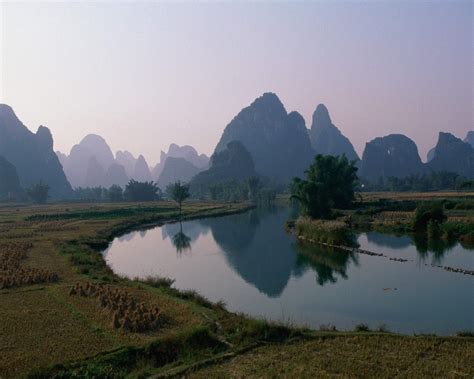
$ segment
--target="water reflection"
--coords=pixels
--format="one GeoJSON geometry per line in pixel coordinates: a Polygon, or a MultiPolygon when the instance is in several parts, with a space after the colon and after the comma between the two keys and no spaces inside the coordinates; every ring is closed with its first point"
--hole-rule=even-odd
{"type": "Polygon", "coordinates": [[[182,223],[165,224],[161,228],[161,233],[163,240],[168,239],[166,238],[171,238],[177,234],[177,233],[182,232],[186,234],[190,239],[191,243],[195,241],[202,235],[205,235],[210,232],[208,227],[197,222],[186,222],[182,223]],[[184,224],[184,232],[183,229],[183,225],[184,224]]]}
{"type": "Polygon", "coordinates": [[[339,276],[344,279],[348,279],[348,275],[347,273],[349,265],[352,263],[358,266],[359,264],[356,254],[341,250],[324,247],[299,241],[294,245],[298,254],[298,264],[304,267],[309,266],[315,271],[316,277],[316,282],[321,286],[330,283],[336,283],[338,275],[339,276]]]}
{"type": "Polygon", "coordinates": [[[402,249],[407,247],[412,244],[410,237],[406,236],[401,236],[391,235],[373,232],[366,233],[368,241],[380,247],[388,247],[396,249],[402,249]]]}
{"type": "Polygon", "coordinates": [[[425,235],[413,235],[413,241],[416,247],[419,257],[421,261],[426,261],[432,252],[431,262],[435,264],[440,264],[444,261],[444,257],[446,253],[450,251],[457,243],[456,241],[451,241],[439,238],[437,239],[429,238],[425,235]]]}
{"type": "Polygon", "coordinates": [[[180,221],[179,226],[179,231],[172,237],[172,241],[173,245],[175,248],[178,255],[180,255],[184,252],[192,250],[191,249],[191,238],[184,233],[182,224],[180,221]]]}
{"type": "Polygon", "coordinates": [[[417,253],[417,260],[421,263],[430,262],[433,264],[443,264],[445,256],[458,244],[456,241],[439,238],[429,238],[425,235],[416,234],[400,236],[384,234],[376,232],[368,232],[365,233],[368,243],[371,244],[377,248],[389,248],[394,251],[401,251],[409,249],[414,245],[417,253]]]}
{"type": "Polygon", "coordinates": [[[301,275],[302,269],[297,263],[297,259],[291,247],[292,238],[284,233],[275,233],[276,228],[282,228],[287,218],[287,213],[274,208],[265,210],[259,209],[230,217],[208,219],[204,219],[199,222],[210,228],[213,238],[222,250],[228,264],[240,277],[263,293],[270,297],[278,297],[283,291],[292,275],[297,276],[301,275]]]}

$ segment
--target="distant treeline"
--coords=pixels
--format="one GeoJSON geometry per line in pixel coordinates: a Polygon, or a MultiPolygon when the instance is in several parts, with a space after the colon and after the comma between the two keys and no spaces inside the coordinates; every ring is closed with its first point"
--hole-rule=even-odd
{"type": "MultiPolygon", "coordinates": [[[[229,202],[250,201],[254,203],[264,205],[272,203],[275,199],[277,192],[277,188],[270,185],[268,181],[264,181],[257,177],[251,177],[244,180],[231,179],[218,182],[207,187],[202,191],[195,191],[191,197],[202,200],[209,200],[223,202],[229,202]]],[[[162,191],[154,182],[137,182],[132,180],[123,190],[119,185],[114,185],[109,188],[101,187],[79,187],[74,190],[74,200],[88,202],[111,202],[160,200],[164,198],[171,198],[168,190],[162,191]]]]}
{"type": "Polygon", "coordinates": [[[378,191],[409,192],[407,191],[429,191],[452,190],[474,190],[474,180],[470,180],[463,176],[452,172],[442,171],[425,174],[415,174],[403,178],[391,177],[381,178],[375,183],[370,183],[361,181],[360,190],[365,192],[378,191]]]}

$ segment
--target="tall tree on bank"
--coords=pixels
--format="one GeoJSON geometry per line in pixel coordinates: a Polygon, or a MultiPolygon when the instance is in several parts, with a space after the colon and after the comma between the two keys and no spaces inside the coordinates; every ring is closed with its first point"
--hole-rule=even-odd
{"type": "Polygon", "coordinates": [[[317,155],[314,160],[313,164],[305,172],[306,180],[298,178],[294,178],[291,186],[291,196],[299,202],[302,207],[303,213],[312,218],[328,218],[331,216],[333,207],[341,209],[349,207],[354,199],[354,191],[358,181],[357,172],[355,161],[349,162],[345,155],[336,157],[330,156],[317,155]]]}
{"type": "Polygon", "coordinates": [[[179,207],[180,213],[181,215],[182,209],[182,203],[187,199],[190,197],[190,188],[188,184],[178,181],[174,183],[169,185],[168,186],[166,192],[178,205],[179,207]]]}

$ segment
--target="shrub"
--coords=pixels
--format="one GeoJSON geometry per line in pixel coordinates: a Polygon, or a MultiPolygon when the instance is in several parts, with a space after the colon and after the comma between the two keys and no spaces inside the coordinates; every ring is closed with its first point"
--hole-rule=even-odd
{"type": "MultiPolygon", "coordinates": [[[[417,206],[413,222],[413,230],[416,232],[426,232],[430,223],[442,224],[447,218],[444,212],[443,208],[442,203],[438,202],[433,202],[429,203],[421,203],[417,206]]],[[[433,229],[433,224],[431,226],[433,229]]]]}
{"type": "Polygon", "coordinates": [[[370,332],[370,329],[368,325],[364,323],[363,323],[356,325],[354,330],[357,332],[370,332]]]}

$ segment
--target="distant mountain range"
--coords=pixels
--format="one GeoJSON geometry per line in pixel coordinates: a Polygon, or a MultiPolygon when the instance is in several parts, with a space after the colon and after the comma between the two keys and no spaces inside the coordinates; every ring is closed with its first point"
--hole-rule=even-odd
{"type": "Polygon", "coordinates": [[[254,160],[257,173],[277,181],[288,183],[291,178],[302,175],[316,154],[331,155],[346,155],[348,159],[358,161],[360,177],[371,182],[391,176],[400,178],[411,175],[443,170],[457,173],[470,178],[474,178],[473,155],[474,131],[469,132],[464,142],[449,133],[440,133],[437,146],[432,150],[429,163],[425,164],[421,161],[416,144],[408,137],[398,134],[394,134],[383,137],[378,137],[367,143],[361,161],[352,144],[332,122],[326,105],[319,104],[313,114],[311,129],[307,130],[302,117],[296,112],[287,113],[279,98],[274,93],[266,93],[242,110],[226,127],[215,151],[219,153],[230,141],[239,140],[249,152],[254,160]]]}
{"type": "Polygon", "coordinates": [[[325,105],[319,103],[313,114],[311,128],[307,129],[303,118],[297,111],[288,113],[275,93],[265,93],[239,112],[225,128],[211,158],[199,153],[191,146],[170,145],[167,152],[161,152],[160,161],[152,169],[142,155],[136,157],[127,151],[117,151],[115,156],[105,140],[98,135],[90,134],[71,149],[69,155],[53,151],[53,138],[48,128],[40,126],[35,134],[28,130],[17,117],[11,107],[0,103],[0,197],[18,190],[18,185],[25,188],[42,181],[50,185],[52,197],[66,198],[72,195],[72,187],[87,187],[119,185],[123,186],[131,179],[142,181],[156,181],[163,190],[170,183],[178,180],[202,184],[206,180],[241,178],[256,175],[264,177],[277,184],[288,184],[293,177],[302,175],[317,154],[336,155],[345,154],[349,159],[358,161],[359,177],[372,182],[392,176],[399,178],[414,174],[445,170],[474,179],[474,132],[470,131],[463,141],[449,133],[440,133],[437,145],[429,152],[427,164],[421,161],[416,144],[408,137],[398,134],[375,138],[366,144],[360,161],[352,144],[333,123],[325,105]]]}
{"type": "Polygon", "coordinates": [[[141,154],[136,159],[129,151],[117,151],[115,157],[106,141],[98,135],[89,134],[78,144],[73,146],[69,156],[60,152],[56,152],[68,179],[73,187],[95,187],[99,186],[110,187],[113,183],[124,187],[131,178],[138,181],[155,181],[164,190],[169,183],[179,180],[187,182],[199,172],[208,167],[209,158],[203,154],[199,155],[192,146],[179,146],[175,144],[170,145],[168,153],[161,151],[161,161],[151,170],[145,158],[141,154]]]}

